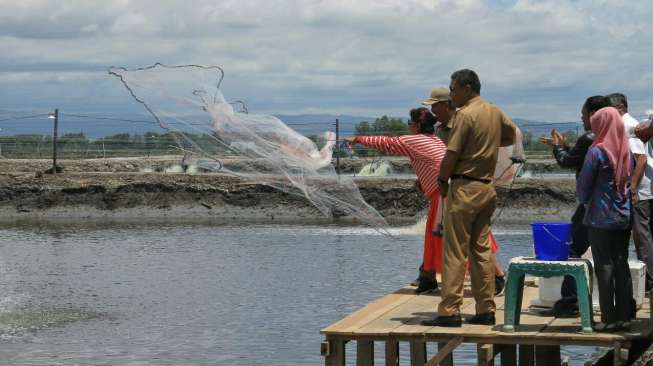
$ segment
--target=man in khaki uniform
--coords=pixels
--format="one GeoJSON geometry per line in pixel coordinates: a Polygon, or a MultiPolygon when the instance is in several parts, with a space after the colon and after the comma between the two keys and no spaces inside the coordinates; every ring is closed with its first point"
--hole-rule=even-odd
{"type": "Polygon", "coordinates": [[[438,318],[421,322],[425,325],[459,327],[463,324],[459,309],[463,300],[463,286],[467,263],[469,258],[472,290],[476,303],[476,315],[468,320],[469,324],[495,324],[494,281],[494,268],[489,237],[491,217],[496,207],[496,194],[492,180],[497,161],[499,147],[514,144],[516,126],[498,107],[480,98],[480,82],[474,70],[463,69],[455,72],[451,75],[450,94],[453,105],[459,109],[449,123],[451,127],[446,154],[441,166],[439,181],[441,194],[447,197],[448,202],[444,216],[444,229],[442,283],[441,302],[438,309],[438,318]]]}

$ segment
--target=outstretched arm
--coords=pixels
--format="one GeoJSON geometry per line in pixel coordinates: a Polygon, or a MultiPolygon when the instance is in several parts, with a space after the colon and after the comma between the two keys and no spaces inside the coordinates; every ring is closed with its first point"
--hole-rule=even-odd
{"type": "Polygon", "coordinates": [[[592,139],[586,135],[582,135],[571,149],[565,149],[565,145],[557,144],[553,146],[553,154],[559,166],[566,168],[580,169],[582,167],[587,151],[592,143],[592,139]]]}
{"type": "Polygon", "coordinates": [[[394,155],[409,156],[409,150],[399,137],[381,136],[357,136],[353,138],[346,138],[345,140],[352,144],[358,143],[359,144],[394,155]]]}

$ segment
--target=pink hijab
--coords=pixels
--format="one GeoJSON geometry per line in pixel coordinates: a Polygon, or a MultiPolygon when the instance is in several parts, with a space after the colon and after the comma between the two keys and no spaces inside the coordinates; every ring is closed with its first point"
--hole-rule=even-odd
{"type": "Polygon", "coordinates": [[[610,107],[606,107],[597,111],[590,119],[591,128],[595,135],[594,141],[592,145],[601,148],[607,155],[615,176],[615,183],[620,190],[624,189],[632,172],[630,152],[625,126],[622,117],[616,108],[610,107]]]}

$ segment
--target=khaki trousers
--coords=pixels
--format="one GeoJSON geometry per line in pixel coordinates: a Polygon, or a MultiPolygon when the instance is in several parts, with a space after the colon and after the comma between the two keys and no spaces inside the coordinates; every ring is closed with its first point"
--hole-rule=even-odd
{"type": "Polygon", "coordinates": [[[463,301],[463,288],[468,259],[471,276],[472,293],[476,302],[476,314],[495,313],[496,307],[494,300],[495,282],[495,273],[489,237],[491,218],[496,206],[496,193],[493,185],[464,179],[454,179],[451,183],[448,194],[448,203],[445,209],[444,222],[441,297],[441,301],[438,308],[438,314],[442,316],[458,315],[463,301]]]}

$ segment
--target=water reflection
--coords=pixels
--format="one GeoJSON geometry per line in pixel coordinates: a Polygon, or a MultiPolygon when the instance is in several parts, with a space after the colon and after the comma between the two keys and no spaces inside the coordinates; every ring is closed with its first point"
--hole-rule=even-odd
{"type": "MultiPolygon", "coordinates": [[[[265,358],[267,365],[319,365],[324,363],[318,351],[321,340],[320,329],[382,295],[398,288],[414,278],[421,259],[423,229],[418,226],[390,230],[395,237],[384,236],[373,230],[338,226],[303,226],[171,224],[120,224],[94,222],[86,224],[49,224],[4,226],[0,240],[0,340],[4,351],[0,355],[0,364],[39,364],[252,365],[265,358]]],[[[505,225],[494,230],[502,246],[499,259],[505,264],[509,257],[531,253],[529,227],[505,225]]],[[[466,347],[456,352],[457,364],[475,364],[475,347],[466,347]]],[[[402,359],[408,359],[407,348],[402,348],[402,359]]]]}

